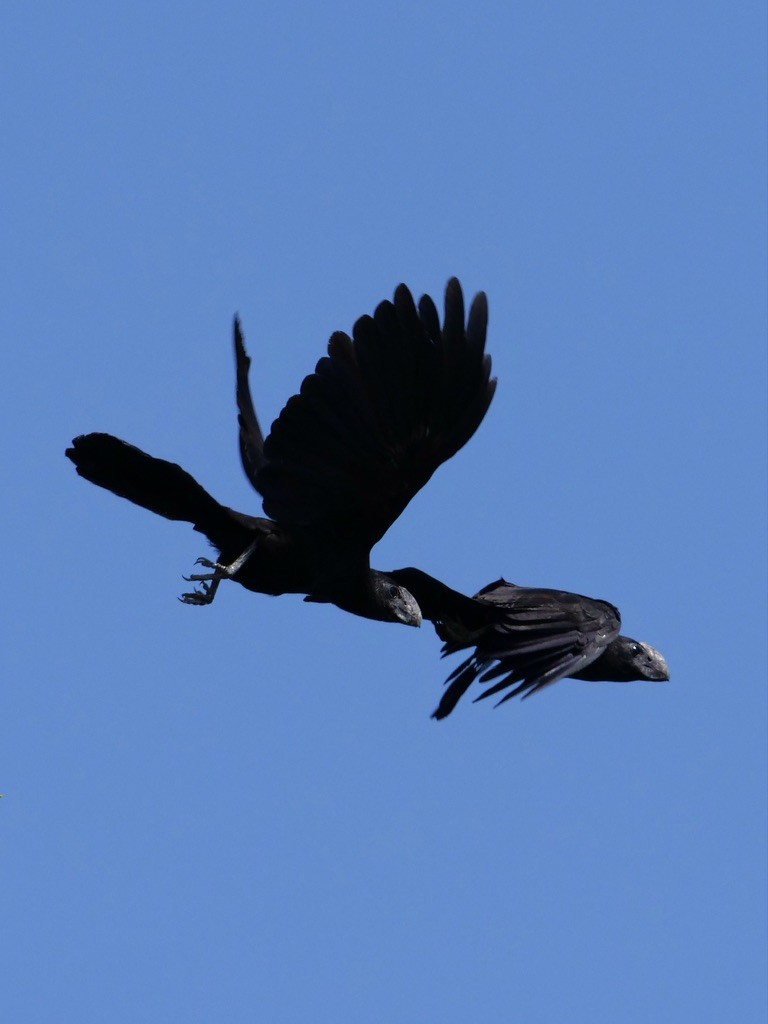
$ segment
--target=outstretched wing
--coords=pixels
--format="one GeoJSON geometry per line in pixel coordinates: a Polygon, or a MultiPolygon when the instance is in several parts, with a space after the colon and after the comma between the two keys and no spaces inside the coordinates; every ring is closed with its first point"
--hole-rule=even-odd
{"type": "MultiPolygon", "coordinates": [[[[329,340],[328,353],[303,383],[299,394],[291,398],[273,425],[263,447],[264,464],[256,469],[254,483],[263,498],[265,513],[283,524],[332,537],[368,553],[438,467],[468,442],[482,420],[493,397],[496,381],[490,379],[491,360],[485,353],[487,302],[483,292],[474,297],[466,324],[463,297],[458,280],[451,279],[446,290],[443,328],[433,301],[424,295],[417,308],[406,285],[398,285],[392,302],[381,302],[372,317],[364,316],[355,323],[352,338],[339,331],[329,340]]],[[[253,436],[250,399],[246,400],[247,387],[238,389],[241,425],[241,452],[244,421],[247,436],[253,436]]]]}
{"type": "Polygon", "coordinates": [[[502,617],[475,640],[456,639],[446,630],[440,634],[444,641],[443,656],[474,646],[474,652],[448,677],[446,690],[433,716],[438,719],[446,717],[476,678],[482,683],[498,680],[475,699],[482,699],[507,691],[498,704],[521,694],[526,697],[559,680],[582,670],[595,661],[620,631],[620,617],[617,609],[605,602],[561,591],[518,587],[501,579],[476,594],[476,600],[491,604],[502,617]]]}

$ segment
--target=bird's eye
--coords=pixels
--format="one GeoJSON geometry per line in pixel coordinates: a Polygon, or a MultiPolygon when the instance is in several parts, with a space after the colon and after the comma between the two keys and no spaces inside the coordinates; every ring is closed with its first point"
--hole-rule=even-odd
{"type": "Polygon", "coordinates": [[[389,590],[389,597],[393,597],[397,596],[398,592],[398,588],[394,585],[390,585],[389,590]]]}
{"type": "Polygon", "coordinates": [[[641,649],[639,644],[633,643],[630,647],[630,652],[632,655],[636,655],[640,653],[641,649]]]}

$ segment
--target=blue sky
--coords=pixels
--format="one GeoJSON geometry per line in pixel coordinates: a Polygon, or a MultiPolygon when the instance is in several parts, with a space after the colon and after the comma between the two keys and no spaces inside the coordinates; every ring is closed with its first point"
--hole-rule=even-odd
{"type": "Polygon", "coordinates": [[[542,1024],[763,1021],[765,1012],[766,803],[765,520],[765,23],[762,3],[662,3],[108,4],[76,2],[9,7],[2,36],[4,299],[5,559],[0,737],[1,977],[5,1018],[17,1022],[215,1021],[542,1024]],[[526,703],[463,705],[443,724],[429,720],[447,671],[434,634],[355,619],[333,608],[253,595],[228,584],[207,610],[180,605],[181,576],[206,549],[187,526],[164,522],[78,480],[62,451],[74,434],[104,429],[186,467],[223,502],[259,513],[236,454],[230,320],[239,310],[254,359],[254,397],[268,423],[323,352],[327,337],[390,295],[399,280],[438,297],[450,275],[488,293],[497,397],[476,438],[435,476],[373,553],[379,568],[415,564],[469,592],[496,578],[577,590],[618,604],[626,632],[663,650],[673,673],[669,685],[561,683],[526,703]]]}

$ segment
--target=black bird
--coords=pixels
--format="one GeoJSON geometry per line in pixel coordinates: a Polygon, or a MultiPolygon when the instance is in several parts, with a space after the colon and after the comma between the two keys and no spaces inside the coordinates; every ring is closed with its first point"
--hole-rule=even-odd
{"type": "Polygon", "coordinates": [[[248,359],[236,321],[236,339],[241,458],[247,475],[262,498],[267,519],[248,516],[218,503],[188,472],[105,433],[78,436],[66,452],[82,477],[168,519],[190,522],[219,552],[218,561],[197,560],[212,572],[188,577],[201,586],[181,599],[190,604],[209,604],[221,579],[231,578],[250,590],[268,594],[298,593],[372,619],[419,626],[423,617],[415,596],[392,576],[370,569],[370,551],[436,470],[471,438],[489,407],[497,382],[490,378],[491,359],[485,352],[488,306],[483,292],[475,296],[466,319],[460,282],[452,278],[446,288],[443,327],[432,299],[424,295],[417,307],[406,285],[398,285],[393,302],[383,301],[372,316],[363,316],[355,323],[352,336],[337,331],[330,338],[327,354],[286,405],[264,441],[247,388],[248,359]]]}
{"type": "MultiPolygon", "coordinates": [[[[459,593],[423,571],[412,567],[391,571],[387,575],[414,597],[424,618],[431,621],[443,642],[443,657],[472,647],[475,651],[450,674],[443,697],[433,715],[437,720],[446,717],[477,678],[481,683],[499,679],[476,699],[482,699],[509,690],[499,704],[519,694],[528,696],[565,677],[597,681],[668,680],[669,672],[663,657],[650,646],[621,635],[619,610],[606,602],[562,591],[516,586],[501,579],[483,588],[473,599],[459,593]]],[[[236,328],[237,399],[241,457],[246,474],[255,485],[264,459],[264,443],[251,396],[248,378],[250,364],[240,331],[236,328]]]]}
{"type": "Polygon", "coordinates": [[[485,587],[473,598],[468,598],[421,571],[410,567],[389,574],[413,594],[419,603],[424,617],[432,621],[443,644],[443,657],[474,647],[473,653],[448,676],[445,693],[432,717],[445,718],[476,679],[482,683],[499,680],[482,692],[476,701],[508,691],[497,703],[501,704],[518,695],[526,697],[566,677],[580,680],[626,682],[638,680],[667,681],[670,673],[662,655],[649,645],[619,634],[621,621],[618,609],[604,601],[562,591],[517,586],[501,579],[485,587]]]}

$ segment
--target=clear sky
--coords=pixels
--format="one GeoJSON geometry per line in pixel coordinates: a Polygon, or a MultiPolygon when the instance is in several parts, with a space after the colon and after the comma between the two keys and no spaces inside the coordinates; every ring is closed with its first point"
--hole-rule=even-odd
{"type": "Polygon", "coordinates": [[[0,1013],[12,1024],[161,1021],[403,1024],[762,1023],[765,1012],[766,803],[765,522],[765,31],[763,3],[433,2],[385,3],[41,3],[5,8],[0,54],[3,173],[4,556],[0,722],[0,1013]],[[224,584],[212,608],[187,608],[175,600],[204,542],[185,525],[167,523],[79,480],[62,452],[74,434],[103,429],[184,466],[222,501],[258,515],[261,505],[240,470],[236,445],[230,317],[239,310],[254,358],[254,395],[267,425],[322,354],[327,338],[405,283],[439,297],[450,275],[488,293],[497,397],[477,435],[424,489],[373,554],[378,568],[415,564],[470,593],[497,577],[604,597],[621,607],[625,632],[659,647],[672,667],[669,685],[562,682],[525,703],[462,705],[443,724],[429,720],[447,673],[433,632],[371,622],[291,597],[267,599],[224,584]]]}

